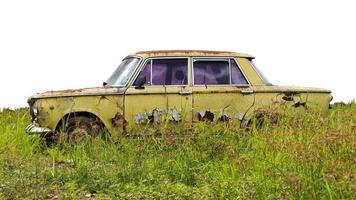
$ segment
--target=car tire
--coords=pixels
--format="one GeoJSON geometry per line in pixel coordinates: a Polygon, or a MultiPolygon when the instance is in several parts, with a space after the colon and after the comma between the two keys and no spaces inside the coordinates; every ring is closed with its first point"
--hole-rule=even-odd
{"type": "Polygon", "coordinates": [[[100,121],[94,118],[91,118],[83,116],[77,116],[70,118],[65,125],[65,133],[64,138],[60,136],[61,140],[74,142],[78,142],[90,139],[91,138],[95,137],[103,130],[103,126],[101,125],[100,121]]]}

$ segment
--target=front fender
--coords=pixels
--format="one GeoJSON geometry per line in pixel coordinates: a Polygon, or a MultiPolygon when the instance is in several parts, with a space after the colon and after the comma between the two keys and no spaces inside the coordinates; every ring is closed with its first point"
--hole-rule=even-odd
{"type": "Polygon", "coordinates": [[[38,122],[41,127],[46,127],[55,130],[62,119],[68,116],[72,113],[90,113],[100,119],[108,130],[110,130],[115,127],[113,127],[112,119],[119,114],[123,113],[123,95],[113,95],[105,96],[99,95],[97,96],[85,96],[75,97],[47,98],[38,100],[38,107],[39,113],[38,118],[38,122]]]}

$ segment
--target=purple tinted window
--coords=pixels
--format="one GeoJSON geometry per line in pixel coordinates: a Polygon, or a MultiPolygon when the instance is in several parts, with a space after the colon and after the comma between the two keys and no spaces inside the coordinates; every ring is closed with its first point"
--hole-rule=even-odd
{"type": "Polygon", "coordinates": [[[152,62],[152,85],[186,85],[187,83],[187,67],[188,59],[184,58],[180,58],[178,59],[153,59],[152,62]]]}
{"type": "Polygon", "coordinates": [[[199,60],[194,62],[194,84],[199,85],[211,85],[224,84],[228,84],[230,83],[229,76],[229,62],[227,61],[209,61],[199,60]]]}
{"type": "Polygon", "coordinates": [[[234,59],[230,59],[231,69],[231,80],[232,84],[248,84],[248,82],[247,82],[239,68],[234,59]]]}
{"type": "Polygon", "coordinates": [[[134,83],[135,86],[139,85],[140,81],[145,80],[145,85],[185,85],[188,83],[187,76],[187,69],[188,59],[184,58],[179,58],[175,59],[154,59],[147,62],[137,78],[134,83]],[[150,76],[152,71],[152,77],[150,76]]]}
{"type": "Polygon", "coordinates": [[[141,81],[145,81],[145,84],[143,85],[151,85],[151,61],[148,61],[142,69],[139,75],[136,79],[133,85],[136,86],[138,86],[139,85],[141,81]]]}

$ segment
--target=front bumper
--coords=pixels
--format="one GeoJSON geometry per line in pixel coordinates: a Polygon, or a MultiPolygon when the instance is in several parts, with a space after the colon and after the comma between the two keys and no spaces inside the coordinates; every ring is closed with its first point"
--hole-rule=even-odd
{"type": "Polygon", "coordinates": [[[26,127],[26,133],[31,134],[36,134],[47,135],[47,134],[52,132],[52,130],[48,128],[42,127],[41,127],[36,123],[34,122],[30,124],[26,127]]]}

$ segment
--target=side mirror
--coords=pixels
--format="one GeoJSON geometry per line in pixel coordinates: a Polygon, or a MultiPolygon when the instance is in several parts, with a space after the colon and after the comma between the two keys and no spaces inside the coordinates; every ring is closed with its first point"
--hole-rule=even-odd
{"type": "Polygon", "coordinates": [[[145,88],[144,85],[146,82],[146,77],[144,76],[145,77],[140,77],[137,82],[137,86],[136,84],[135,89],[144,89],[145,88]]]}

